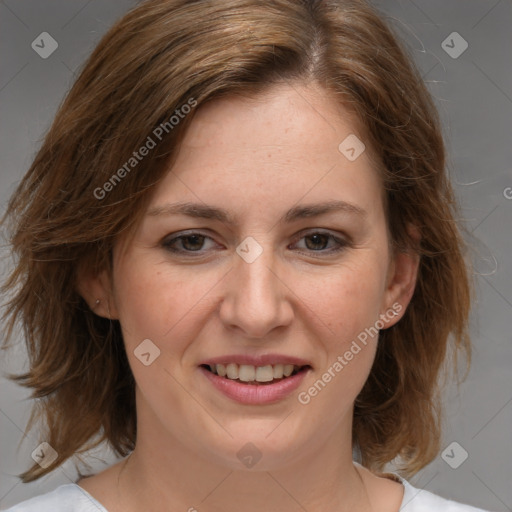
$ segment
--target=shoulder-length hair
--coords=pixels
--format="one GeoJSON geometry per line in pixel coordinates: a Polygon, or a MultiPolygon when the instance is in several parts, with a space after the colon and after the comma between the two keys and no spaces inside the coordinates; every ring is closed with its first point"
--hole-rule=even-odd
{"type": "Polygon", "coordinates": [[[135,383],[126,356],[119,323],[95,315],[76,290],[79,272],[111,271],[112,248],[121,233],[131,233],[147,207],[152,192],[167,171],[195,111],[205,103],[227,95],[253,96],[279,82],[315,82],[334,95],[337,101],[356,115],[364,130],[365,141],[375,153],[384,186],[387,221],[394,250],[414,249],[421,256],[415,293],[402,320],[380,334],[376,358],[367,382],[355,402],[353,422],[353,448],[359,451],[362,464],[377,472],[397,457],[402,475],[411,476],[434,458],[440,447],[441,417],[439,377],[449,348],[465,351],[469,366],[471,347],[467,328],[471,290],[462,237],[456,224],[457,207],[445,168],[445,150],[437,110],[416,68],[381,16],[362,0],[151,0],[140,3],[116,23],[100,41],[62,104],[33,163],[10,200],[3,223],[8,220],[15,265],[2,289],[9,294],[4,316],[10,340],[18,321],[23,328],[31,369],[9,377],[32,390],[35,401],[28,427],[42,418],[46,427],[44,438],[59,455],[46,469],[35,464],[20,476],[24,482],[35,480],[69,459],[107,440],[118,455],[125,456],[136,446],[135,383]],[[408,226],[416,226],[422,237],[418,245],[410,236],[408,226]],[[151,146],[148,137],[156,143],[141,159],[135,156],[140,147],[151,146]]]}

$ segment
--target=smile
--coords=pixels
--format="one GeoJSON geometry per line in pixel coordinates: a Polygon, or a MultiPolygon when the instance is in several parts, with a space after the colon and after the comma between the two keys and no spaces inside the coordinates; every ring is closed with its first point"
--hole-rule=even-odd
{"type": "Polygon", "coordinates": [[[268,384],[282,380],[298,373],[304,366],[300,366],[292,364],[280,364],[260,366],[230,363],[226,365],[224,364],[204,365],[202,366],[214,374],[227,379],[243,383],[254,384],[268,384]]]}
{"type": "Polygon", "coordinates": [[[260,366],[245,364],[227,363],[229,364],[218,363],[214,364],[202,364],[197,368],[204,377],[213,391],[229,399],[244,405],[268,405],[282,401],[291,396],[294,391],[299,387],[305,377],[313,368],[309,365],[299,365],[279,363],[260,366]]]}

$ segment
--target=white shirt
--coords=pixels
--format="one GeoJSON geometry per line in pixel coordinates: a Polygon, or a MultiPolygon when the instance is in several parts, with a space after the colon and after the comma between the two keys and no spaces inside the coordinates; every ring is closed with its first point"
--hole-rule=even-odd
{"type": "MultiPolygon", "coordinates": [[[[52,491],[30,499],[9,508],[4,512],[109,512],[103,506],[86,491],[76,483],[61,485],[52,491]]],[[[399,512],[489,512],[482,509],[445,499],[428,491],[415,488],[408,482],[395,473],[391,473],[404,485],[404,495],[399,512]]]]}

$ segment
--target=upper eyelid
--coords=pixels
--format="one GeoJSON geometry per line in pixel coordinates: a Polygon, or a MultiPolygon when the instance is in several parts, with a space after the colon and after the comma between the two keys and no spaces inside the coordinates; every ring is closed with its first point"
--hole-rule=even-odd
{"type": "MultiPolygon", "coordinates": [[[[305,228],[294,235],[294,238],[306,236],[308,234],[323,234],[335,237],[339,237],[348,238],[348,236],[344,234],[338,233],[333,233],[333,231],[327,228],[305,228]]],[[[166,236],[163,240],[164,242],[170,240],[178,239],[184,237],[196,235],[200,235],[209,238],[214,239],[211,235],[206,233],[199,229],[193,229],[191,230],[179,231],[166,236]]]]}
{"type": "MultiPolygon", "coordinates": [[[[330,237],[336,241],[340,245],[346,244],[347,246],[350,242],[350,238],[345,235],[338,233],[335,234],[330,230],[326,228],[305,228],[294,235],[293,239],[293,243],[311,234],[322,234],[330,237]]],[[[162,242],[165,245],[178,240],[196,235],[202,236],[211,240],[216,243],[213,237],[197,229],[188,231],[177,232],[164,238],[162,242]]],[[[192,253],[201,251],[189,251],[183,250],[181,251],[192,253]]],[[[323,252],[322,250],[317,252],[323,252]]]]}

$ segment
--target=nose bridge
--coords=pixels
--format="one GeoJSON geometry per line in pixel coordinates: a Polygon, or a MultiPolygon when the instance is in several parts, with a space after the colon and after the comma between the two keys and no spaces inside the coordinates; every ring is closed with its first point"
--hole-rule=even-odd
{"type": "Polygon", "coordinates": [[[230,279],[229,293],[225,298],[224,321],[241,329],[250,337],[261,337],[276,326],[286,324],[289,318],[290,307],[284,304],[283,285],[277,274],[276,264],[277,260],[273,251],[270,237],[259,237],[259,241],[252,237],[247,237],[236,249],[237,253],[230,279]]]}
{"type": "Polygon", "coordinates": [[[261,308],[267,304],[270,308],[268,301],[275,302],[276,298],[275,296],[278,291],[275,281],[275,256],[271,244],[270,237],[263,238],[259,237],[259,243],[254,237],[248,237],[237,247],[236,251],[240,259],[235,264],[235,273],[239,281],[241,294],[238,300],[246,298],[255,307],[261,308]]]}

